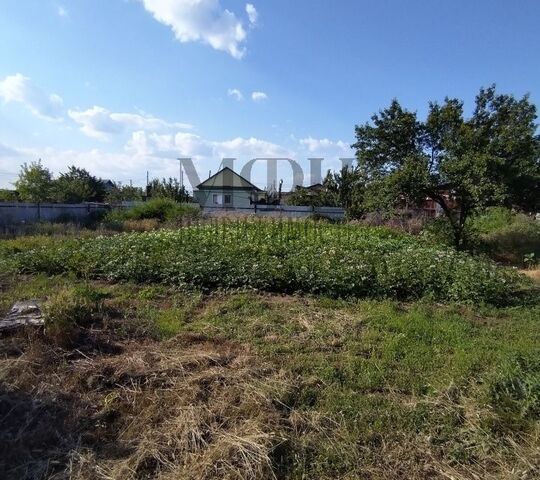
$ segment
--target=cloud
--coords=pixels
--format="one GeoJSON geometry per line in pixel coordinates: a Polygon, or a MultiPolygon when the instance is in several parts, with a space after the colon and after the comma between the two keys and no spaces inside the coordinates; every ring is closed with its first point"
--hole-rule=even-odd
{"type": "Polygon", "coordinates": [[[169,122],[144,113],[140,114],[134,113],[117,113],[111,112],[103,107],[95,106],[91,108],[83,111],[77,110],[69,110],[68,116],[80,126],[80,130],[86,135],[90,137],[102,140],[107,140],[113,135],[138,130],[157,131],[167,129],[189,129],[193,128],[191,125],[177,122],[169,122]]]}
{"type": "Polygon", "coordinates": [[[241,91],[237,89],[229,89],[228,92],[228,96],[233,98],[238,101],[242,101],[244,99],[243,95],[241,91]]]}
{"type": "Polygon", "coordinates": [[[10,147],[4,144],[0,143],[0,158],[11,158],[19,156],[19,152],[17,150],[10,147]]]}
{"type": "MultiPolygon", "coordinates": [[[[239,137],[222,140],[213,140],[191,132],[172,131],[167,133],[138,130],[131,133],[130,139],[121,151],[108,151],[100,149],[82,150],[64,150],[53,148],[16,148],[0,143],[0,172],[13,172],[16,165],[42,158],[45,165],[57,174],[65,170],[71,165],[87,168],[95,175],[126,183],[132,180],[139,186],[144,185],[147,169],[152,177],[176,177],[178,173],[178,157],[191,157],[201,180],[207,177],[209,169],[216,173],[224,158],[236,158],[235,169],[240,173],[246,161],[258,158],[288,158],[295,159],[303,166],[306,182],[310,171],[306,158],[315,157],[324,158],[322,173],[329,169],[338,170],[342,165],[338,158],[351,158],[350,149],[346,143],[325,138],[317,139],[310,137],[293,141],[288,147],[255,137],[239,137]]],[[[252,181],[262,188],[267,187],[266,164],[261,161],[254,164],[251,176],[252,181]]],[[[284,189],[292,187],[292,172],[287,162],[281,162],[278,168],[278,179],[284,179],[284,189]]],[[[9,186],[16,178],[16,174],[3,173],[0,177],[0,185],[9,186]]]]}
{"type": "Polygon", "coordinates": [[[318,155],[321,157],[326,157],[330,156],[335,157],[353,157],[354,155],[353,151],[350,147],[350,145],[340,140],[336,141],[333,141],[327,138],[319,139],[308,137],[299,140],[299,144],[307,149],[309,153],[318,155]]]}
{"type": "Polygon", "coordinates": [[[291,151],[277,144],[253,137],[249,138],[238,137],[223,141],[212,141],[192,133],[180,132],[173,134],[161,134],[138,131],[133,133],[131,138],[126,147],[126,151],[137,156],[153,156],[169,158],[184,157],[189,157],[200,160],[206,160],[210,161],[227,157],[235,158],[242,157],[248,158],[277,157],[286,157],[292,155],[291,151]]]}
{"type": "Polygon", "coordinates": [[[69,14],[65,7],[58,5],[57,8],[57,12],[58,16],[63,17],[68,17],[69,15],[69,14]]]}
{"type": "Polygon", "coordinates": [[[258,13],[256,9],[253,4],[246,4],[246,11],[248,15],[249,20],[252,25],[256,25],[258,18],[258,13]]]}
{"type": "Polygon", "coordinates": [[[253,101],[257,102],[261,102],[267,99],[268,98],[267,94],[263,92],[262,92],[257,91],[253,92],[251,96],[253,101]]]}
{"type": "MultiPolygon", "coordinates": [[[[245,53],[244,43],[247,35],[243,22],[232,12],[222,7],[219,0],[140,0],[143,4],[145,9],[159,22],[170,27],[179,41],[183,43],[188,42],[201,42],[209,45],[216,50],[227,52],[236,59],[241,59],[245,53]]],[[[256,13],[255,8],[249,3],[246,7],[251,24],[254,25],[251,20],[256,13]]]]}
{"type": "Polygon", "coordinates": [[[18,72],[17,74],[5,77],[0,83],[0,95],[6,103],[12,102],[24,104],[34,115],[45,119],[57,121],[61,119],[64,111],[62,98],[55,94],[48,94],[32,83],[30,79],[18,72]]]}

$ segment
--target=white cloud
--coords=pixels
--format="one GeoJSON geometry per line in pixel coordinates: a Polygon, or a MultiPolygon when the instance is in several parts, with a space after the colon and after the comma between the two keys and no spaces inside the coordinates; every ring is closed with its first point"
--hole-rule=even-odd
{"type": "Polygon", "coordinates": [[[229,89],[228,91],[228,95],[238,101],[242,101],[244,98],[242,93],[239,89],[233,88],[235,89],[229,89]]]}
{"type": "MultiPolygon", "coordinates": [[[[342,167],[338,158],[348,158],[352,156],[346,143],[327,139],[317,139],[310,137],[292,142],[291,148],[254,137],[239,137],[223,140],[212,140],[191,132],[173,131],[166,133],[139,130],[131,133],[130,139],[121,151],[108,151],[99,149],[85,150],[64,150],[52,148],[16,148],[0,143],[0,174],[0,186],[9,186],[16,178],[15,174],[8,176],[6,172],[15,172],[20,164],[42,158],[45,165],[57,174],[71,165],[87,168],[95,175],[126,183],[132,179],[136,185],[143,186],[147,169],[152,177],[177,177],[178,165],[176,158],[181,157],[192,158],[200,179],[205,179],[210,169],[215,173],[221,164],[223,158],[236,158],[235,169],[240,173],[246,161],[256,158],[288,158],[295,159],[303,166],[306,182],[310,171],[306,158],[315,157],[324,158],[322,174],[329,168],[336,170],[342,167]]],[[[261,161],[254,165],[251,177],[252,181],[262,188],[266,187],[266,164],[261,161]]],[[[286,162],[281,162],[278,169],[278,178],[285,180],[284,189],[292,188],[292,171],[286,162]]]]}
{"type": "Polygon", "coordinates": [[[252,25],[256,25],[258,18],[258,13],[256,9],[253,4],[246,4],[246,11],[248,15],[249,20],[252,25]]]}
{"type": "Polygon", "coordinates": [[[252,93],[252,100],[256,102],[261,102],[267,99],[268,98],[267,94],[263,92],[256,91],[252,93]]]}
{"type": "Polygon", "coordinates": [[[13,102],[23,104],[35,115],[48,120],[60,120],[63,115],[63,101],[61,97],[55,94],[48,94],[40,88],[32,83],[29,78],[19,73],[5,77],[0,83],[0,95],[6,103],[13,102]]]}
{"type": "Polygon", "coordinates": [[[105,108],[99,106],[95,106],[91,108],[83,111],[77,110],[68,110],[69,117],[77,123],[84,134],[90,137],[102,140],[107,140],[112,135],[138,130],[157,131],[167,129],[189,129],[193,126],[186,124],[166,121],[147,114],[129,113],[117,113],[111,112],[105,108]]]}
{"type": "Polygon", "coordinates": [[[126,146],[126,151],[139,156],[144,155],[170,158],[183,157],[189,157],[200,160],[206,160],[210,161],[223,158],[236,158],[241,157],[250,158],[277,157],[286,157],[292,155],[291,151],[277,144],[252,137],[248,138],[239,137],[223,141],[212,141],[192,133],[180,132],[173,134],[161,134],[138,131],[133,133],[131,139],[126,146]]]}
{"type": "MultiPolygon", "coordinates": [[[[209,45],[217,50],[224,51],[238,59],[242,58],[245,53],[244,43],[247,35],[243,22],[232,12],[222,7],[219,0],[140,0],[147,11],[151,13],[156,20],[170,27],[180,42],[201,42],[209,45]]],[[[251,6],[248,10],[250,21],[256,10],[251,6]]]]}
{"type": "Polygon", "coordinates": [[[58,5],[57,8],[57,14],[61,17],[68,17],[69,15],[69,14],[65,7],[58,5]]]}
{"type": "Polygon", "coordinates": [[[301,145],[307,149],[309,153],[318,155],[321,157],[333,156],[331,157],[353,157],[354,155],[353,151],[350,147],[350,145],[340,140],[336,141],[333,141],[327,138],[319,139],[308,137],[299,140],[300,145],[301,145]]]}

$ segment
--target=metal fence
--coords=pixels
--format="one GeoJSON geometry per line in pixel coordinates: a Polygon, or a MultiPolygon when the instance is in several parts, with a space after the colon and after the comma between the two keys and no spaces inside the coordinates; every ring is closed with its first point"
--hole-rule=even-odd
{"type": "Polygon", "coordinates": [[[98,212],[106,211],[111,208],[109,205],[96,203],[74,204],[34,203],[20,203],[0,202],[0,226],[27,224],[42,222],[72,221],[78,223],[86,221],[98,212]]]}
{"type": "Polygon", "coordinates": [[[219,207],[203,207],[203,214],[211,216],[224,216],[228,214],[236,214],[251,215],[284,218],[306,218],[314,216],[319,216],[329,218],[335,220],[341,220],[345,218],[345,209],[338,207],[323,207],[301,206],[277,205],[254,205],[251,207],[233,207],[229,208],[219,207]]]}

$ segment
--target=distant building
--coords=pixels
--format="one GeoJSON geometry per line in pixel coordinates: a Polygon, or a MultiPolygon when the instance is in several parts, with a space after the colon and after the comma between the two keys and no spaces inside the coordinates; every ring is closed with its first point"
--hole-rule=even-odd
{"type": "Polygon", "coordinates": [[[116,188],[116,183],[109,179],[102,179],[102,184],[105,190],[105,192],[109,193],[111,191],[116,188]]]}
{"type": "Polygon", "coordinates": [[[289,205],[290,203],[291,196],[296,192],[305,194],[305,197],[314,197],[323,191],[325,187],[321,183],[317,183],[306,187],[298,185],[290,192],[283,192],[281,195],[281,205],[289,205]]]}
{"type": "Polygon", "coordinates": [[[250,208],[259,201],[259,197],[264,197],[264,192],[260,189],[228,167],[226,167],[197,186],[194,195],[195,200],[204,208],[221,208],[225,209],[229,208],[234,209],[250,208]]]}

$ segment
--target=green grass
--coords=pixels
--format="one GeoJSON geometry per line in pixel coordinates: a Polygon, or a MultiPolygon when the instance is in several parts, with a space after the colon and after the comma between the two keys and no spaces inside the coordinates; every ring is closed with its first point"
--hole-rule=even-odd
{"type": "MultiPolygon", "coordinates": [[[[440,478],[434,473],[443,471],[460,478],[505,478],[537,478],[533,468],[540,432],[540,305],[506,308],[441,305],[426,301],[403,303],[392,300],[362,300],[261,295],[256,293],[214,294],[209,296],[181,291],[162,285],[113,284],[99,283],[97,290],[107,295],[107,310],[117,312],[117,321],[110,326],[115,334],[149,336],[176,344],[175,335],[208,339],[216,343],[242,345],[277,371],[288,386],[279,402],[287,428],[287,438],[277,454],[280,479],[388,478],[388,471],[396,478],[440,478]],[[529,476],[515,477],[513,471],[529,471],[529,476]]],[[[11,278],[0,293],[0,304],[4,312],[14,299],[51,297],[68,283],[74,288],[79,281],[62,277],[31,276],[11,278]]]]}

